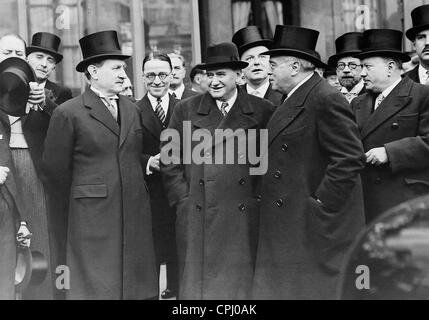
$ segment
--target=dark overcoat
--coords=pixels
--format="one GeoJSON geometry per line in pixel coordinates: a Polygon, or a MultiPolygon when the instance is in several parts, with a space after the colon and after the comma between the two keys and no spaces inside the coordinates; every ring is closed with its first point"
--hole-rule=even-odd
{"type": "Polygon", "coordinates": [[[367,164],[362,174],[366,215],[368,222],[381,214],[386,210],[398,204],[429,192],[429,87],[417,83],[406,76],[382,102],[374,113],[375,96],[368,93],[353,100],[352,107],[355,112],[358,125],[365,152],[378,147],[386,147],[389,163],[379,166],[367,164]]]}
{"type": "Polygon", "coordinates": [[[56,220],[62,223],[64,232],[56,235],[60,243],[66,243],[66,264],[70,270],[70,288],[67,292],[67,299],[144,299],[158,296],[158,283],[153,246],[151,216],[149,194],[145,183],[141,161],[142,147],[142,129],[138,108],[126,98],[121,96],[118,101],[120,125],[115,121],[104,104],[92,90],[88,89],[85,93],[63,104],[56,109],[52,117],[46,140],[43,160],[50,179],[59,189],[68,190],[69,206],[64,216],[56,220]]]}
{"type": "MultiPolygon", "coordinates": [[[[187,161],[182,157],[180,164],[165,165],[161,162],[161,169],[168,194],[170,204],[177,207],[176,229],[179,261],[179,299],[249,299],[254,267],[254,258],[256,247],[258,212],[258,199],[256,193],[255,176],[248,175],[250,166],[244,151],[239,149],[235,143],[234,150],[228,149],[234,160],[233,164],[209,164],[205,162],[187,161]],[[242,165],[236,159],[244,160],[242,165]]],[[[244,129],[248,137],[248,129],[257,129],[264,128],[274,108],[269,101],[240,92],[236,101],[227,115],[223,117],[210,93],[198,95],[180,102],[176,106],[169,127],[178,131],[183,143],[190,142],[191,132],[183,132],[184,121],[190,121],[190,127],[193,135],[199,129],[203,129],[210,137],[214,137],[215,129],[244,129]]],[[[225,139],[218,139],[218,143],[207,143],[201,150],[197,149],[198,141],[193,141],[191,149],[213,163],[216,155],[225,157],[227,143],[233,140],[232,136],[225,139]]],[[[186,147],[173,143],[173,150],[180,150],[186,159],[186,147]]]]}
{"type": "Polygon", "coordinates": [[[268,124],[269,135],[268,172],[262,179],[261,188],[261,207],[259,239],[253,291],[255,299],[327,299],[334,298],[338,279],[338,272],[346,251],[356,235],[364,226],[364,218],[362,192],[359,174],[364,164],[364,155],[358,132],[351,109],[347,101],[338,90],[330,86],[316,73],[276,110],[268,124]],[[319,199],[323,204],[318,203],[315,199],[319,199]]]}
{"type": "Polygon", "coordinates": [[[419,67],[419,65],[413,68],[413,69],[409,71],[404,74],[403,73],[403,77],[407,76],[408,77],[415,82],[420,84],[420,79],[418,71],[419,67]]]}
{"type": "Polygon", "coordinates": [[[45,92],[46,96],[50,98],[55,104],[59,105],[71,99],[72,99],[72,92],[70,88],[64,86],[54,82],[47,80],[45,86],[45,92]]]}
{"type": "MultiPolygon", "coordinates": [[[[164,262],[172,259],[172,255],[177,255],[175,243],[175,210],[169,206],[166,192],[161,177],[161,173],[156,171],[149,175],[144,175],[149,189],[151,201],[152,219],[155,248],[155,252],[159,261],[164,262]]],[[[146,94],[137,104],[141,113],[142,119],[143,145],[143,164],[145,169],[150,157],[160,153],[160,139],[161,131],[165,128],[155,113],[149,99],[146,94]]],[[[169,99],[169,106],[165,122],[167,125],[171,117],[175,104],[179,101],[170,96],[169,99]]]]}
{"type": "MultiPolygon", "coordinates": [[[[272,102],[274,105],[279,106],[282,102],[283,101],[282,99],[283,95],[281,93],[274,90],[272,88],[271,84],[270,84],[264,96],[264,98],[272,102]]],[[[247,89],[246,85],[242,85],[241,87],[240,85],[240,90],[244,90],[247,94],[247,89]]]]}

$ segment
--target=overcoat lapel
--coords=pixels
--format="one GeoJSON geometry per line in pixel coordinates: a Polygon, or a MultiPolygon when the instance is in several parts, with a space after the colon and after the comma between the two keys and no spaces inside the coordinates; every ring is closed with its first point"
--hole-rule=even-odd
{"type": "Polygon", "coordinates": [[[120,129],[118,124],[115,120],[110,113],[107,108],[101,100],[91,89],[87,89],[83,95],[83,103],[89,110],[90,115],[105,126],[115,134],[119,137],[120,129]]]}
{"type": "Polygon", "coordinates": [[[119,114],[120,116],[121,123],[120,128],[120,141],[119,146],[120,148],[123,144],[129,132],[134,120],[132,109],[135,107],[126,98],[120,95],[119,94],[118,107],[120,110],[119,114]]]}
{"type": "Polygon", "coordinates": [[[412,99],[409,95],[410,95],[411,86],[413,85],[413,81],[408,78],[404,78],[394,89],[381,103],[379,107],[375,110],[365,123],[362,129],[362,139],[365,139],[369,134],[375,130],[382,124],[399,112],[404,108],[410,103],[412,99]]]}
{"type": "Polygon", "coordinates": [[[311,78],[294,92],[292,96],[288,99],[278,108],[276,110],[272,116],[267,126],[269,131],[269,146],[273,140],[277,137],[279,133],[287,127],[304,111],[305,107],[304,105],[308,95],[311,91],[322,79],[318,75],[314,74],[311,78]]]}

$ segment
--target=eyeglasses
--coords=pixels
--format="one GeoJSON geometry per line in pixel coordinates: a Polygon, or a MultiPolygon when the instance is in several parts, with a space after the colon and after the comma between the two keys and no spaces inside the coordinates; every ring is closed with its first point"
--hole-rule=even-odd
{"type": "Polygon", "coordinates": [[[354,70],[358,67],[362,67],[362,65],[361,64],[357,64],[352,62],[350,62],[347,64],[346,64],[342,62],[341,62],[337,64],[337,69],[340,70],[344,70],[347,65],[350,70],[354,70]]]}
{"type": "Polygon", "coordinates": [[[258,59],[259,60],[263,62],[265,62],[269,60],[269,56],[267,55],[258,55],[256,56],[249,56],[244,59],[245,62],[249,63],[249,64],[254,62],[256,59],[257,57],[258,59]]]}
{"type": "Polygon", "coordinates": [[[157,74],[153,73],[148,73],[143,75],[151,82],[153,82],[157,76],[160,80],[160,81],[164,81],[171,73],[172,72],[168,73],[161,72],[157,74]]]}

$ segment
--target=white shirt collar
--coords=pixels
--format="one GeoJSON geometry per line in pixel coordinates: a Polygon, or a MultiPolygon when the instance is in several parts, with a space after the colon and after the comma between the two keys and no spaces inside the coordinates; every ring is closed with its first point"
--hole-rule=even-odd
{"type": "Polygon", "coordinates": [[[247,93],[251,94],[255,91],[258,91],[260,93],[260,97],[264,97],[269,87],[270,83],[271,82],[267,81],[266,82],[256,89],[253,89],[247,82],[246,87],[246,89],[247,93]]]}
{"type": "Polygon", "coordinates": [[[379,93],[379,97],[381,95],[385,98],[390,94],[397,85],[401,82],[402,78],[400,76],[399,79],[392,84],[392,85],[387,88],[380,94],[379,93]]]}
{"type": "Polygon", "coordinates": [[[426,84],[426,80],[428,79],[428,75],[427,73],[429,70],[425,69],[420,63],[418,66],[418,71],[419,79],[421,84],[426,84]]]}
{"type": "Polygon", "coordinates": [[[287,99],[289,99],[294,92],[301,86],[311,78],[314,74],[315,73],[311,73],[310,75],[305,78],[300,82],[291,90],[287,96],[287,99]]]}
{"type": "Polygon", "coordinates": [[[101,98],[115,99],[119,99],[118,95],[108,96],[103,95],[99,90],[92,86],[90,86],[90,88],[95,94],[101,98]]]}
{"type": "Polygon", "coordinates": [[[179,101],[182,97],[183,93],[185,89],[185,87],[183,83],[175,90],[170,89],[167,91],[171,94],[173,93],[176,95],[176,99],[179,99],[179,101]]]}
{"type": "MultiPolygon", "coordinates": [[[[166,115],[167,115],[169,104],[169,94],[165,94],[162,98],[161,96],[161,106],[163,109],[166,115]]],[[[152,96],[148,91],[148,93],[147,95],[153,109],[155,112],[157,104],[157,99],[159,98],[152,96]]]]}
{"type": "MultiPolygon", "coordinates": [[[[238,91],[236,88],[235,91],[233,95],[230,99],[226,101],[228,104],[226,110],[228,113],[234,104],[238,96],[238,91]]],[[[223,102],[224,101],[216,100],[217,107],[221,110],[221,106],[223,102]]]]}

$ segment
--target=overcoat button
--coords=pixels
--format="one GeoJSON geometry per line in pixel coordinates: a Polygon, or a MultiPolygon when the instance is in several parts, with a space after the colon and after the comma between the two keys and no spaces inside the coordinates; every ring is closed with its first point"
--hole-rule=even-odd
{"type": "Polygon", "coordinates": [[[282,174],[281,175],[281,171],[278,170],[278,172],[277,170],[274,174],[274,178],[279,179],[280,178],[282,174]]]}
{"type": "Polygon", "coordinates": [[[379,177],[375,179],[375,184],[381,184],[381,180],[382,182],[381,177],[380,179],[379,177]]]}
{"type": "Polygon", "coordinates": [[[284,200],[280,199],[276,201],[276,204],[278,207],[282,207],[283,203],[283,201],[284,200]]]}
{"type": "Polygon", "coordinates": [[[204,185],[204,180],[202,179],[199,180],[199,185],[202,186],[204,185]]]}
{"type": "Polygon", "coordinates": [[[395,124],[394,122],[391,126],[393,130],[394,128],[395,130],[399,128],[399,124],[395,122],[395,124]]]}
{"type": "Polygon", "coordinates": [[[238,208],[240,211],[244,212],[245,210],[245,205],[244,204],[240,204],[238,208]]]}
{"type": "Polygon", "coordinates": [[[288,145],[287,144],[283,144],[281,147],[282,151],[286,152],[288,149],[288,145]]]}
{"type": "Polygon", "coordinates": [[[196,205],[196,209],[197,211],[201,211],[202,209],[201,205],[196,205]]]}
{"type": "Polygon", "coordinates": [[[245,179],[243,178],[242,178],[239,180],[239,184],[242,185],[246,184],[245,183],[245,179]]]}
{"type": "Polygon", "coordinates": [[[262,199],[262,194],[261,196],[260,194],[256,196],[256,199],[259,203],[262,199]]]}

